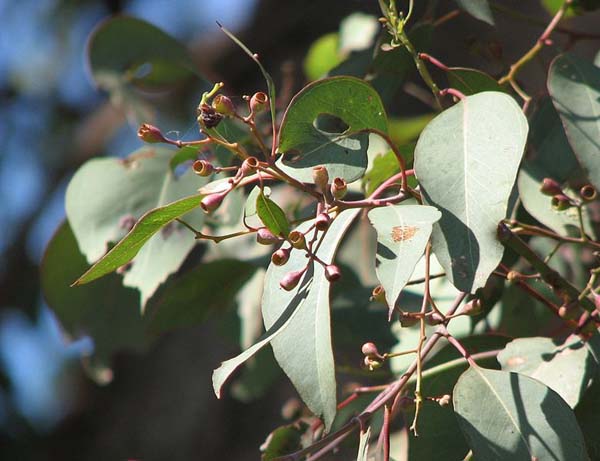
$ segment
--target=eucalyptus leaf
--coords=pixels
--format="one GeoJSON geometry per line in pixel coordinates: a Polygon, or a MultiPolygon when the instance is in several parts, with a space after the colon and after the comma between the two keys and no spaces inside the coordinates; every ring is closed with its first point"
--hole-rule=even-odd
{"type": "MultiPolygon", "coordinates": [[[[303,251],[293,251],[288,262],[283,266],[270,265],[267,272],[263,296],[262,311],[266,329],[270,330],[276,326],[291,308],[297,311],[286,326],[271,342],[276,359],[298,391],[302,399],[313,413],[324,418],[326,428],[330,428],[336,413],[336,390],[335,367],[331,341],[329,294],[330,284],[325,278],[324,269],[320,264],[308,262],[303,251]],[[278,283],[288,272],[302,270],[308,263],[308,269],[299,285],[291,291],[284,291],[278,283]]],[[[338,215],[329,228],[317,252],[317,256],[327,264],[331,263],[344,234],[360,210],[353,209],[344,211],[338,215]]],[[[297,229],[305,232],[311,223],[307,221],[297,229]]]]}
{"type": "Polygon", "coordinates": [[[591,62],[580,58],[570,53],[564,53],[555,58],[550,67],[548,79],[548,90],[565,129],[568,140],[581,165],[587,173],[591,182],[596,188],[600,188],[600,69],[591,62]]]}
{"type": "Polygon", "coordinates": [[[594,378],[600,370],[600,349],[597,335],[589,342],[583,341],[577,336],[572,336],[563,342],[544,337],[524,338],[518,338],[509,343],[503,351],[497,357],[504,371],[517,372],[538,380],[555,391],[573,408],[575,407],[594,378]]]}
{"type": "MultiPolygon", "coordinates": [[[[181,225],[173,222],[177,218],[185,215],[199,206],[202,196],[195,194],[196,188],[207,180],[197,177],[190,169],[177,179],[168,166],[174,151],[157,147],[144,147],[124,160],[113,158],[93,159],[84,164],[73,177],[67,189],[66,198],[66,213],[81,250],[94,266],[77,280],[76,284],[88,283],[128,263],[136,257],[124,278],[124,285],[139,288],[143,306],[159,285],[165,281],[168,275],[176,271],[195,244],[194,236],[181,225]],[[120,242],[107,253],[110,242],[120,242]]],[[[185,218],[189,223],[197,228],[201,227],[205,216],[198,210],[185,218]]]]}
{"type": "Polygon", "coordinates": [[[457,67],[450,67],[446,74],[451,87],[458,90],[465,95],[472,95],[480,92],[489,91],[505,92],[504,88],[493,78],[487,74],[476,69],[457,67]]]}
{"type": "Polygon", "coordinates": [[[267,197],[261,191],[256,198],[256,211],[262,222],[274,235],[286,237],[289,232],[289,224],[284,212],[274,201],[267,197]]]}
{"type": "Polygon", "coordinates": [[[494,24],[494,20],[490,6],[487,0],[455,0],[459,7],[474,17],[493,26],[494,24]]]}
{"type": "Polygon", "coordinates": [[[377,264],[376,269],[378,277],[384,289],[390,319],[401,291],[409,280],[416,265],[422,256],[431,234],[433,223],[440,219],[441,213],[434,208],[420,205],[394,205],[390,206],[374,208],[368,215],[370,220],[377,232],[377,264]]]}
{"type": "Polygon", "coordinates": [[[359,440],[359,446],[356,461],[368,461],[369,444],[371,433],[371,428],[370,426],[363,432],[361,430],[359,440]]]}
{"type": "Polygon", "coordinates": [[[588,460],[583,436],[572,411],[564,400],[555,392],[538,381],[520,374],[485,369],[478,367],[470,367],[459,379],[453,393],[453,401],[459,424],[473,452],[475,459],[490,461],[505,461],[511,459],[573,461],[588,460]]]}
{"type": "Polygon", "coordinates": [[[520,108],[509,95],[497,92],[484,92],[470,96],[438,115],[425,129],[418,140],[415,152],[415,172],[421,186],[424,202],[437,208],[442,214],[440,221],[434,225],[432,237],[433,250],[452,282],[461,291],[472,292],[483,286],[502,258],[504,248],[496,238],[497,225],[506,215],[508,203],[527,138],[527,122],[520,108]]]}
{"type": "Polygon", "coordinates": [[[298,93],[292,100],[284,115],[280,131],[278,151],[284,154],[278,164],[286,173],[303,182],[312,183],[312,168],[321,164],[327,167],[330,178],[340,177],[351,183],[362,176],[367,166],[368,130],[387,132],[387,124],[385,110],[378,94],[371,86],[362,80],[350,77],[332,77],[311,83],[298,93]]]}

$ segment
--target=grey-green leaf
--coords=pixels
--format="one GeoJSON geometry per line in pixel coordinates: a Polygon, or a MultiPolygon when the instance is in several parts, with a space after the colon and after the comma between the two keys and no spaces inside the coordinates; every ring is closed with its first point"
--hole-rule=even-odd
{"type": "Polygon", "coordinates": [[[548,79],[548,90],[565,129],[567,137],[572,148],[581,165],[587,172],[590,180],[595,187],[600,187],[600,69],[588,61],[569,53],[565,53],[555,58],[550,67],[548,79]]]}
{"type": "Polygon", "coordinates": [[[503,351],[497,357],[504,371],[517,372],[538,380],[555,391],[573,408],[579,401],[599,370],[599,357],[598,336],[594,337],[590,342],[584,342],[577,336],[572,336],[562,343],[546,337],[518,338],[509,343],[503,351]]]}
{"type": "MultiPolygon", "coordinates": [[[[194,235],[173,220],[197,208],[202,197],[196,193],[196,189],[207,180],[199,178],[189,170],[177,179],[168,166],[174,151],[149,145],[137,151],[125,160],[114,158],[92,159],[79,169],[69,184],[66,195],[66,213],[81,250],[89,262],[96,264],[78,280],[77,284],[86,283],[104,275],[127,263],[137,256],[124,278],[124,285],[140,289],[142,307],[159,285],[172,273],[176,271],[195,244],[194,235]],[[119,242],[109,253],[105,254],[110,242],[119,242]]],[[[201,227],[205,216],[198,210],[186,217],[186,221],[197,228],[201,227]]]]}
{"type": "Polygon", "coordinates": [[[490,6],[487,0],[455,0],[459,7],[474,17],[493,26],[494,24],[494,20],[490,6]]]}
{"type": "Polygon", "coordinates": [[[378,278],[384,288],[390,318],[400,293],[410,278],[416,265],[421,258],[431,234],[433,223],[440,219],[441,213],[433,207],[417,205],[396,205],[376,208],[368,213],[369,218],[377,232],[377,263],[376,270],[378,278]]]}
{"type": "Polygon", "coordinates": [[[315,165],[326,165],[330,178],[341,177],[350,182],[360,179],[367,166],[368,130],[387,132],[387,124],[385,110],[378,94],[368,83],[353,77],[341,76],[328,78],[311,83],[293,98],[283,118],[280,133],[278,151],[284,154],[278,165],[285,171],[300,181],[312,183],[312,170],[315,165]]]}
{"type": "Polygon", "coordinates": [[[520,374],[485,369],[478,367],[470,367],[459,379],[454,389],[453,401],[460,427],[472,450],[475,458],[487,461],[528,460],[583,461],[588,460],[583,436],[572,411],[564,400],[555,392],[538,381],[520,374]]]}
{"type": "Polygon", "coordinates": [[[527,121],[519,107],[509,95],[498,92],[483,92],[468,97],[440,114],[425,129],[418,140],[415,152],[415,172],[421,186],[424,202],[437,208],[442,214],[440,221],[434,225],[432,236],[433,250],[453,284],[461,291],[472,292],[483,286],[502,258],[503,248],[496,238],[497,224],[505,217],[510,196],[524,149],[528,130],[527,121]]]}
{"type": "MultiPolygon", "coordinates": [[[[308,263],[303,251],[293,251],[288,263],[283,266],[270,265],[267,272],[262,305],[263,318],[267,329],[271,330],[291,308],[297,311],[287,327],[271,340],[276,359],[298,391],[301,397],[311,411],[317,415],[323,417],[327,428],[331,426],[336,413],[336,391],[335,368],[331,340],[329,295],[330,283],[325,279],[323,267],[319,264],[310,263],[307,271],[299,286],[289,292],[284,290],[278,285],[282,278],[290,271],[302,270],[308,263]]],[[[359,211],[355,209],[342,212],[330,226],[317,253],[320,258],[327,263],[331,263],[342,237],[359,211]]],[[[303,232],[310,226],[309,221],[298,228],[303,232]]]]}
{"type": "Polygon", "coordinates": [[[448,68],[447,76],[450,86],[458,90],[466,95],[470,95],[486,91],[492,91],[505,92],[504,88],[492,77],[485,73],[476,69],[457,67],[448,68]]]}

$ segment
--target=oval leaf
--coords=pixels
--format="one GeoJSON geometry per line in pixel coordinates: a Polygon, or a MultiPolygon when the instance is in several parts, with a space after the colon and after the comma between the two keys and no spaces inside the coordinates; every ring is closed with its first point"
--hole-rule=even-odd
{"type": "Polygon", "coordinates": [[[598,338],[594,337],[590,342],[585,342],[576,336],[572,336],[561,344],[550,338],[539,337],[529,338],[518,338],[509,343],[503,351],[497,356],[503,371],[510,371],[520,373],[536,379],[548,386],[556,392],[573,408],[579,401],[597,373],[599,368],[599,357],[598,338]]]}
{"type": "Polygon", "coordinates": [[[552,390],[534,379],[515,373],[471,367],[459,379],[454,389],[453,402],[460,426],[473,452],[474,458],[488,461],[531,460],[583,461],[588,459],[582,434],[572,411],[562,398],[552,390]]]}
{"type": "MultiPolygon", "coordinates": [[[[335,368],[331,340],[329,296],[330,284],[325,278],[323,265],[311,263],[299,286],[290,291],[285,291],[279,286],[279,282],[288,272],[303,269],[307,263],[304,251],[293,251],[289,261],[283,266],[270,265],[267,272],[262,305],[263,318],[267,329],[271,329],[280,322],[280,318],[292,307],[297,311],[287,327],[271,340],[276,359],[296,388],[304,402],[313,413],[323,417],[327,428],[331,426],[336,413],[336,391],[335,368]]],[[[332,223],[325,236],[316,254],[325,262],[330,264],[344,234],[359,211],[355,209],[342,212],[332,223]]],[[[302,231],[307,230],[311,223],[307,222],[298,228],[302,231]]]]}
{"type": "Polygon", "coordinates": [[[312,167],[325,164],[331,178],[340,177],[349,182],[355,181],[361,177],[367,167],[368,130],[387,132],[387,126],[385,110],[378,94],[370,85],[359,79],[351,77],[332,77],[309,84],[293,98],[283,118],[280,133],[278,151],[284,154],[279,165],[284,171],[300,181],[312,183],[312,167]]]}
{"type": "Polygon", "coordinates": [[[595,187],[600,188],[600,69],[587,60],[581,59],[570,53],[566,53],[555,58],[550,67],[548,78],[548,89],[555,107],[561,119],[571,146],[582,167],[587,171],[590,180],[595,187]]]}
{"type": "Polygon", "coordinates": [[[448,68],[447,74],[448,80],[451,87],[457,89],[465,95],[472,95],[480,92],[491,91],[503,92],[505,91],[501,85],[493,78],[484,72],[475,69],[456,67],[448,68]]]}
{"type": "Polygon", "coordinates": [[[496,238],[496,225],[506,216],[507,206],[527,137],[527,121],[515,101],[507,94],[496,92],[483,92],[468,97],[436,117],[425,129],[419,139],[415,151],[415,172],[421,186],[424,202],[436,207],[443,214],[440,220],[433,228],[433,250],[453,284],[461,291],[472,292],[483,285],[502,258],[503,248],[496,238]]]}
{"type": "Polygon", "coordinates": [[[377,232],[377,263],[376,270],[378,278],[385,290],[385,294],[389,309],[390,319],[400,293],[410,278],[416,265],[421,258],[431,234],[433,223],[440,219],[441,213],[433,207],[414,205],[399,205],[376,208],[368,213],[369,218],[377,232]]]}
{"type": "Polygon", "coordinates": [[[277,204],[261,192],[258,195],[256,199],[256,212],[263,223],[274,235],[286,237],[289,232],[289,224],[284,212],[277,204]]]}

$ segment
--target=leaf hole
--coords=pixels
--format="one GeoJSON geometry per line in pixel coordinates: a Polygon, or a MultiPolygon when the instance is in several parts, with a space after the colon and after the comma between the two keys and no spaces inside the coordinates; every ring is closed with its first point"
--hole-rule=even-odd
{"type": "Polygon", "coordinates": [[[340,118],[334,115],[326,113],[321,113],[315,118],[314,123],[314,127],[318,130],[324,133],[333,134],[342,134],[349,130],[350,126],[340,118]]]}

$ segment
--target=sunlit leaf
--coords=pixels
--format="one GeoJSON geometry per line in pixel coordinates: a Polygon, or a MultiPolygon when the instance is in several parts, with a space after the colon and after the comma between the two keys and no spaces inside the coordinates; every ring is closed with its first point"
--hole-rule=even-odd
{"type": "Polygon", "coordinates": [[[390,317],[393,311],[400,293],[410,278],[416,265],[421,258],[431,234],[433,223],[440,219],[441,213],[436,208],[419,205],[398,205],[375,208],[368,213],[371,222],[377,231],[377,275],[384,289],[390,317]]]}
{"type": "MultiPolygon", "coordinates": [[[[195,193],[198,186],[207,180],[194,175],[190,169],[177,179],[170,169],[169,164],[173,151],[155,147],[144,147],[126,159],[106,158],[90,160],[80,168],[71,181],[66,194],[66,213],[80,247],[93,267],[77,280],[76,284],[87,283],[124,265],[136,257],[124,278],[124,285],[139,288],[143,305],[161,283],[172,273],[176,271],[195,244],[194,236],[180,224],[173,223],[174,219],[185,215],[199,206],[202,197],[195,193]],[[120,242],[106,254],[110,242],[120,242]]],[[[201,227],[205,215],[198,210],[185,218],[192,226],[201,227]]]]}
{"type": "Polygon", "coordinates": [[[348,77],[332,77],[309,84],[293,98],[284,116],[281,127],[278,151],[284,154],[279,164],[282,169],[295,178],[304,182],[312,182],[312,170],[315,165],[326,165],[330,178],[340,177],[350,182],[360,179],[367,166],[368,130],[387,132],[387,125],[385,111],[378,94],[370,85],[359,79],[348,77]]]}
{"type": "Polygon", "coordinates": [[[581,165],[586,171],[591,182],[598,188],[600,187],[600,70],[590,62],[569,53],[565,53],[555,58],[550,67],[548,79],[548,88],[551,98],[564,126],[568,140],[581,165]]]}
{"type": "Polygon", "coordinates": [[[590,342],[585,342],[576,336],[572,336],[563,342],[557,341],[550,338],[537,337],[531,338],[518,338],[509,343],[506,348],[497,356],[503,370],[524,374],[541,382],[555,391],[573,408],[578,402],[599,370],[600,350],[597,336],[590,342]]]}
{"type": "Polygon", "coordinates": [[[454,389],[453,402],[460,426],[473,452],[475,458],[490,461],[505,461],[510,459],[574,461],[588,460],[582,433],[571,409],[558,394],[538,381],[520,374],[472,367],[462,375],[454,389]]]}
{"type": "Polygon", "coordinates": [[[496,238],[496,226],[505,217],[509,199],[523,152],[527,136],[527,122],[520,108],[510,96],[497,92],[483,92],[468,97],[436,117],[425,129],[419,139],[415,151],[415,173],[422,187],[424,202],[436,207],[442,214],[440,221],[434,225],[432,239],[434,252],[454,285],[462,291],[472,292],[483,285],[502,258],[503,248],[496,238]]]}
{"type": "Polygon", "coordinates": [[[289,232],[289,224],[284,212],[277,204],[261,192],[258,195],[256,199],[256,212],[265,226],[275,235],[279,235],[286,237],[289,232]]]}

